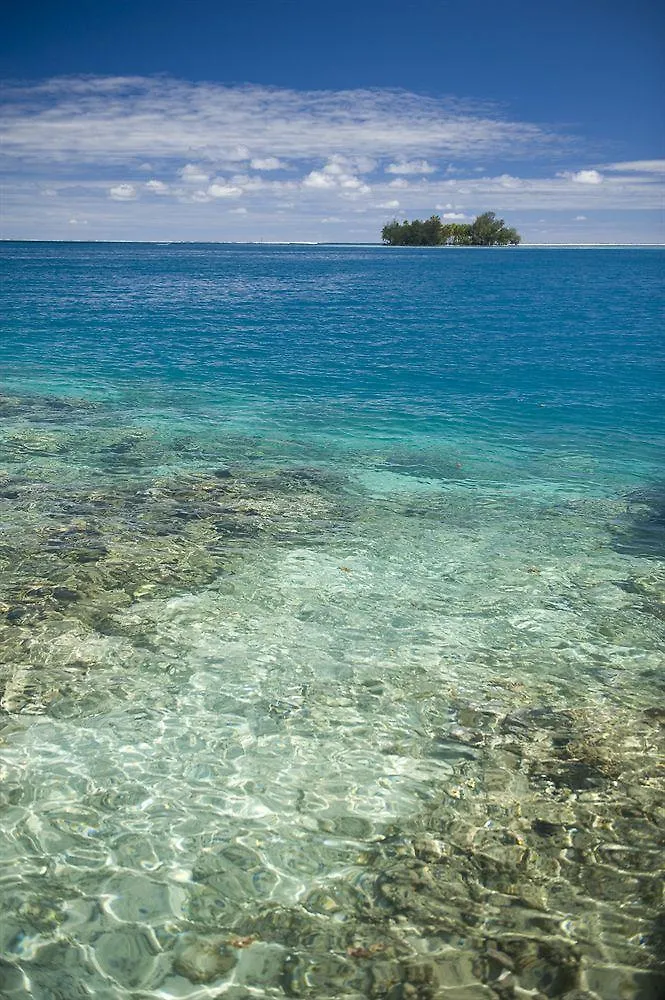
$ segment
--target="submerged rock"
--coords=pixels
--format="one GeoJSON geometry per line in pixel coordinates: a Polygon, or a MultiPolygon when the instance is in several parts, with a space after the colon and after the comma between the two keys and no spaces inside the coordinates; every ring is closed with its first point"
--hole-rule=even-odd
{"type": "MultiPolygon", "coordinates": [[[[297,833],[359,852],[324,878],[304,876],[298,905],[280,906],[267,897],[282,891],[280,876],[265,865],[253,819],[246,820],[248,847],[230,849],[220,812],[220,848],[203,847],[181,924],[188,933],[164,945],[164,965],[193,983],[205,985],[230,974],[252,988],[314,998],[436,998],[443,995],[583,997],[586,972],[611,961],[656,979],[662,941],[657,925],[663,902],[657,857],[665,821],[663,782],[663,716],[660,704],[623,707],[616,696],[583,711],[560,683],[565,648],[538,647],[533,686],[520,683],[524,646],[514,637],[499,649],[472,653],[487,666],[488,692],[472,703],[427,677],[418,709],[405,718],[403,739],[385,744],[404,771],[424,761],[440,775],[412,815],[396,817],[385,833],[361,816],[340,816],[320,802],[297,833]]],[[[167,690],[172,673],[187,669],[157,613],[170,600],[177,616],[189,597],[231,574],[249,545],[329,542],[331,526],[351,515],[318,470],[293,470],[252,476],[234,465],[234,476],[208,472],[69,487],[53,485],[11,499],[11,523],[0,550],[0,683],[3,711],[13,714],[49,713],[62,720],[134,699],[134,679],[147,666],[156,688],[167,690]]],[[[249,740],[291,739],[305,715],[297,703],[252,693],[252,708],[238,702],[249,740]]],[[[349,666],[350,702],[401,709],[390,681],[374,663],[361,680],[349,666]]],[[[146,455],[148,439],[108,437],[103,453],[111,464],[146,455]]],[[[465,690],[463,653],[449,641],[446,653],[465,690]]],[[[636,584],[639,599],[659,600],[656,581],[636,584]]],[[[361,577],[355,563],[344,587],[361,577]]],[[[185,834],[193,842],[200,831],[190,826],[185,834]]],[[[439,519],[443,505],[427,514],[439,519]]],[[[445,614],[444,597],[434,609],[445,614]]]]}
{"type": "Polygon", "coordinates": [[[224,938],[218,936],[208,937],[192,935],[186,935],[176,949],[173,961],[174,971],[196,984],[205,984],[213,982],[232,970],[236,964],[237,958],[235,951],[227,946],[224,938]]]}
{"type": "MultiPolygon", "coordinates": [[[[54,705],[75,700],[66,665],[50,654],[54,634],[76,634],[79,627],[89,636],[128,638],[137,653],[152,646],[151,626],[129,612],[133,605],[199,590],[231,572],[247,546],[294,534],[319,533],[335,513],[335,499],[322,486],[293,478],[239,475],[219,478],[199,473],[176,477],[82,488],[57,484],[26,488],[12,504],[11,518],[7,518],[0,547],[0,634],[0,680],[13,690],[4,703],[7,711],[53,712],[54,705]],[[43,681],[12,688],[15,669],[25,662],[31,666],[49,663],[43,681]]],[[[145,438],[132,432],[122,444],[142,443],[145,438]]],[[[0,474],[0,483],[12,486],[13,478],[0,474]]]]}
{"type": "Polygon", "coordinates": [[[627,510],[611,524],[614,548],[620,553],[656,559],[662,559],[665,555],[665,486],[661,483],[630,493],[627,498],[627,510]]]}
{"type": "MultiPolygon", "coordinates": [[[[243,926],[291,949],[281,977],[288,995],[435,998],[440,994],[597,1000],[602,995],[587,985],[605,982],[611,962],[625,971],[626,983],[640,981],[638,993],[626,986],[625,996],[657,998],[664,973],[658,927],[662,893],[656,869],[648,866],[665,824],[665,791],[661,774],[665,744],[657,712],[639,722],[628,712],[605,713],[529,705],[522,710],[490,717],[474,757],[460,759],[456,775],[461,798],[440,797],[417,816],[400,820],[391,833],[366,851],[364,877],[330,881],[307,897],[307,911],[270,905],[243,926]]],[[[474,709],[456,705],[455,717],[478,723],[474,709]]]]}

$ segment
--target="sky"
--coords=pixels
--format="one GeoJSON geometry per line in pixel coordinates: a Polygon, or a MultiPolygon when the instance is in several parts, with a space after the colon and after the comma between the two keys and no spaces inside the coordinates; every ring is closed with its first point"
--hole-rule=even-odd
{"type": "Polygon", "coordinates": [[[531,243],[665,243],[665,5],[659,0],[297,0],[38,0],[5,8],[0,39],[0,237],[7,239],[59,239],[377,242],[386,221],[437,214],[444,220],[467,221],[492,209],[531,243]]]}

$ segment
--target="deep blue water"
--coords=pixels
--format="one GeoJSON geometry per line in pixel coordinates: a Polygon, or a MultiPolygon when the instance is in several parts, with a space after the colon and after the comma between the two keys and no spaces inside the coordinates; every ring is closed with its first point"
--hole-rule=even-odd
{"type": "Polygon", "coordinates": [[[380,411],[444,422],[472,415],[566,436],[573,427],[592,438],[601,425],[617,434],[657,431],[662,424],[664,346],[662,337],[664,252],[659,249],[416,250],[412,249],[198,245],[3,244],[1,250],[5,315],[2,359],[11,374],[29,365],[35,376],[107,381],[111,389],[149,378],[151,384],[211,393],[231,388],[294,404],[324,400],[347,407],[376,406],[380,411]]]}
{"type": "Polygon", "coordinates": [[[665,639],[665,251],[658,248],[475,250],[368,247],[1,243],[2,317],[0,344],[0,789],[2,799],[0,994],[22,999],[69,1000],[79,988],[104,999],[221,996],[394,997],[485,996],[510,964],[520,988],[560,998],[577,988],[605,1000],[660,997],[657,867],[663,850],[663,650],[665,639]],[[424,863],[426,889],[418,906],[404,887],[424,863]]]}
{"type": "Polygon", "coordinates": [[[398,435],[417,442],[419,434],[444,440],[477,435],[501,451],[512,447],[525,473],[536,454],[564,451],[593,456],[605,471],[639,481],[660,477],[664,407],[663,275],[664,250],[652,249],[428,251],[414,249],[182,245],[4,244],[2,248],[6,321],[0,357],[6,378],[29,378],[47,387],[60,383],[78,392],[164,395],[186,411],[226,408],[232,395],[264,415],[275,409],[289,430],[398,435]]]}

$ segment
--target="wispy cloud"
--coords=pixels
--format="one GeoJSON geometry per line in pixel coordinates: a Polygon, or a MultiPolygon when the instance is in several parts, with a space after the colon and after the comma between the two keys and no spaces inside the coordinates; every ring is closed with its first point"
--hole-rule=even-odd
{"type": "Polygon", "coordinates": [[[566,212],[571,226],[577,212],[656,211],[663,203],[665,161],[643,159],[609,163],[595,162],[565,135],[531,123],[515,121],[495,110],[396,90],[298,91],[266,87],[184,82],[167,78],[69,77],[34,83],[5,85],[0,91],[4,109],[0,121],[0,169],[3,175],[5,235],[59,237],[71,226],[88,224],[86,232],[93,238],[241,238],[267,234],[280,238],[317,238],[319,224],[344,226],[349,212],[362,217],[365,239],[378,234],[387,214],[398,209],[409,217],[443,211],[447,219],[463,219],[489,208],[501,212],[566,212]]]}
{"type": "Polygon", "coordinates": [[[405,175],[422,175],[432,173],[436,171],[436,167],[424,160],[411,160],[388,164],[385,168],[385,173],[405,175]]]}
{"type": "MultiPolygon", "coordinates": [[[[399,180],[400,194],[403,203],[417,201],[421,205],[434,196],[439,207],[445,200],[459,208],[463,206],[474,212],[491,208],[502,211],[521,209],[530,211],[539,209],[564,210],[656,210],[662,206],[665,190],[662,180],[656,176],[642,177],[626,174],[605,175],[599,179],[580,179],[580,174],[595,175],[595,170],[559,172],[549,177],[522,177],[506,174],[478,177],[450,177],[434,183],[422,180],[399,180]]],[[[395,188],[397,181],[387,184],[386,190],[395,188]]]]}
{"type": "Polygon", "coordinates": [[[176,158],[187,161],[237,162],[244,160],[274,164],[282,159],[322,158],[336,154],[392,157],[406,166],[414,153],[421,163],[423,154],[482,155],[503,151],[506,155],[537,151],[562,139],[535,125],[510,120],[456,103],[397,90],[301,91],[254,86],[231,87],[208,83],[193,83],[164,78],[120,78],[72,77],[54,79],[40,84],[5,86],[0,94],[6,107],[1,136],[5,156],[59,162],[113,163],[176,158]]]}
{"type": "Polygon", "coordinates": [[[629,161],[607,164],[602,168],[607,171],[626,173],[659,174],[665,174],[665,159],[656,159],[654,160],[645,160],[629,161]]]}

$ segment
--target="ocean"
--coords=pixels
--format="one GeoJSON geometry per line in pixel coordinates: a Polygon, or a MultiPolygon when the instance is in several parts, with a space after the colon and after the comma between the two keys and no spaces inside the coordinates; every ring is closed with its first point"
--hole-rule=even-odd
{"type": "Polygon", "coordinates": [[[9,1000],[197,1000],[299,997],[321,1000],[476,1000],[509,997],[652,1000],[664,997],[665,661],[665,250],[657,248],[413,248],[191,244],[2,243],[0,247],[3,310],[0,357],[0,996],[9,1000]]]}

